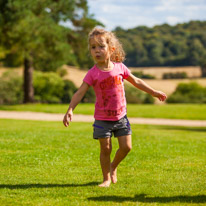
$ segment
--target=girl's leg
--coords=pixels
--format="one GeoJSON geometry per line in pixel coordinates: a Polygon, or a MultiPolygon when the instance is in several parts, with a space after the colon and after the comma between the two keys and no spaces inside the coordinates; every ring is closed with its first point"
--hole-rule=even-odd
{"type": "Polygon", "coordinates": [[[112,149],[111,138],[109,137],[107,138],[101,138],[99,139],[100,145],[100,160],[103,176],[103,183],[98,186],[103,187],[109,187],[110,183],[111,183],[110,170],[110,166],[111,162],[110,160],[110,156],[112,149]]]}
{"type": "Polygon", "coordinates": [[[112,161],[110,170],[111,174],[111,179],[113,183],[116,183],[117,181],[117,167],[119,164],[126,156],[131,149],[132,148],[131,135],[128,135],[119,137],[118,136],[119,148],[116,153],[113,161],[112,161]]]}

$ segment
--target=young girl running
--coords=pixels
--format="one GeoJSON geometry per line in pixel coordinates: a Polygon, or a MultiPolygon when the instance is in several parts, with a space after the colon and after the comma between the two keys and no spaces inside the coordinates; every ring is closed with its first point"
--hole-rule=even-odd
{"type": "Polygon", "coordinates": [[[89,35],[89,49],[95,64],[88,72],[83,80],[82,84],[78,90],[73,96],[68,109],[64,117],[63,122],[66,127],[69,126],[69,121],[72,121],[73,115],[73,111],[83,97],[90,86],[92,86],[95,92],[96,98],[94,118],[95,118],[93,134],[93,138],[99,140],[100,144],[100,160],[103,176],[103,182],[98,186],[103,187],[109,187],[111,183],[117,183],[117,167],[121,161],[125,158],[132,147],[131,138],[131,130],[129,122],[126,115],[126,103],[123,80],[125,79],[135,86],[135,87],[148,93],[162,101],[166,100],[166,96],[163,92],[155,90],[148,85],[142,80],[132,75],[130,71],[123,63],[125,56],[125,54],[120,43],[116,37],[112,32],[105,31],[104,29],[94,28],[89,35]],[[110,157],[112,146],[111,138],[113,134],[118,139],[119,147],[112,162],[111,162],[110,157]]]}

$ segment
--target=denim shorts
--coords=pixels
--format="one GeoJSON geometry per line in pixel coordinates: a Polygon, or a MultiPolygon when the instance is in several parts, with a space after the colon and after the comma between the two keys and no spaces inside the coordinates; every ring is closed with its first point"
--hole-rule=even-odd
{"type": "Polygon", "coordinates": [[[118,137],[127,135],[131,135],[131,129],[129,121],[126,115],[124,117],[117,121],[109,121],[95,120],[94,124],[93,125],[93,138],[95,139],[111,137],[114,133],[114,137],[118,137]]]}

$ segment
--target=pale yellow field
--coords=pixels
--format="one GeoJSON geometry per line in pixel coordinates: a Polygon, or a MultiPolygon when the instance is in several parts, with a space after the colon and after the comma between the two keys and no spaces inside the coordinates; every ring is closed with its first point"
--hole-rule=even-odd
{"type": "MultiPolygon", "coordinates": [[[[133,71],[142,71],[146,74],[150,74],[155,76],[157,79],[152,80],[148,79],[149,80],[145,79],[144,81],[154,88],[162,91],[169,95],[176,89],[176,87],[180,82],[185,83],[192,82],[196,82],[204,86],[206,86],[206,78],[200,78],[201,72],[200,67],[173,67],[175,68],[169,67],[151,67],[147,68],[130,68],[132,72],[133,71]],[[187,79],[162,80],[161,78],[163,73],[167,73],[168,72],[175,72],[173,73],[180,72],[186,72],[189,78],[187,79]]],[[[79,87],[82,83],[82,81],[84,77],[87,72],[86,70],[81,70],[75,67],[69,66],[64,66],[64,67],[67,71],[67,75],[63,78],[73,81],[76,86],[79,87]]],[[[23,69],[21,68],[17,68],[15,69],[11,69],[15,72],[16,72],[21,75],[23,74],[23,69]]],[[[1,77],[2,73],[8,70],[8,68],[0,68],[0,75],[1,77]]]]}
{"type": "Polygon", "coordinates": [[[132,67],[129,69],[132,71],[141,71],[145,74],[149,74],[154,76],[158,79],[162,79],[163,74],[166,73],[170,73],[185,72],[187,74],[188,78],[196,78],[201,77],[201,70],[199,66],[188,66],[184,67],[140,67],[136,68],[132,67]]]}
{"type": "Polygon", "coordinates": [[[172,93],[176,88],[176,87],[179,83],[183,83],[196,82],[201,85],[206,87],[206,78],[197,78],[195,79],[184,79],[180,80],[176,79],[172,80],[145,80],[147,79],[143,80],[150,85],[152,87],[158,90],[162,90],[164,92],[168,95],[172,93]]]}
{"type": "MultiPolygon", "coordinates": [[[[175,91],[176,87],[179,83],[183,83],[196,82],[201,85],[206,86],[206,78],[200,78],[201,72],[200,68],[198,67],[179,67],[175,68],[165,67],[154,67],[150,68],[130,68],[132,72],[133,71],[138,71],[136,70],[142,71],[146,74],[150,74],[155,76],[158,79],[145,79],[144,81],[152,87],[158,90],[160,90],[166,93],[167,95],[168,96],[175,91]],[[163,73],[167,73],[168,72],[175,72],[173,73],[180,72],[186,72],[189,78],[187,79],[179,79],[163,80],[159,78],[161,78],[163,73]]],[[[64,78],[69,79],[74,82],[74,83],[78,88],[82,83],[82,81],[87,72],[88,71],[81,70],[74,67],[71,67],[65,66],[66,70],[67,68],[68,74],[64,78]]],[[[157,100],[155,104],[162,104],[164,103],[157,100]]]]}
{"type": "Polygon", "coordinates": [[[8,71],[12,71],[18,74],[19,75],[23,75],[23,68],[22,67],[16,68],[12,68],[0,67],[0,75],[1,77],[3,73],[8,71]]]}

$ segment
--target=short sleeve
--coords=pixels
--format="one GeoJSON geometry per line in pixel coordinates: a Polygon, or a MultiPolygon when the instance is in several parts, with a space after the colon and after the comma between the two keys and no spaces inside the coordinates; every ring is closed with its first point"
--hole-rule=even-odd
{"type": "Polygon", "coordinates": [[[83,80],[85,82],[91,86],[93,83],[92,73],[90,69],[85,76],[83,80]]]}
{"type": "Polygon", "coordinates": [[[126,79],[130,76],[131,72],[122,62],[123,76],[123,78],[126,79]]]}

